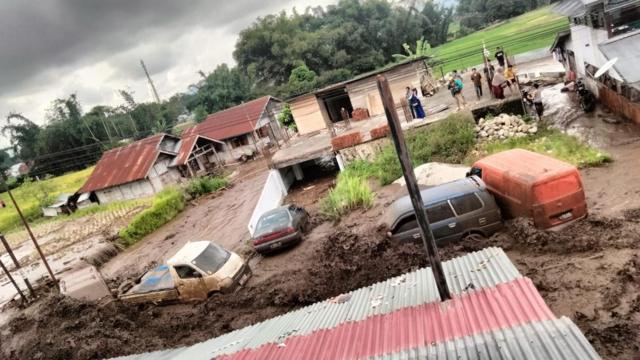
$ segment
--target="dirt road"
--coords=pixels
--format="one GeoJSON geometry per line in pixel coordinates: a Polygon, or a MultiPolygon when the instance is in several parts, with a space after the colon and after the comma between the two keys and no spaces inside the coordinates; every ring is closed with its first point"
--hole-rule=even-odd
{"type": "Polygon", "coordinates": [[[193,202],[173,220],[138,243],[112,259],[102,267],[101,271],[106,278],[124,278],[140,273],[154,262],[159,263],[167,260],[188,241],[209,240],[229,249],[235,250],[249,240],[250,236],[247,227],[248,222],[265,183],[267,172],[264,166],[251,176],[234,183],[232,188],[217,194],[206,196],[193,202]]]}

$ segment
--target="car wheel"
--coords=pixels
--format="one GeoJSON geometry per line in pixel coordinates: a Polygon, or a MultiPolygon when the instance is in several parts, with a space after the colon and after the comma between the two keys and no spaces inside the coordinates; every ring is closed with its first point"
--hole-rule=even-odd
{"type": "Polygon", "coordinates": [[[475,233],[470,233],[472,234],[467,234],[467,235],[463,237],[463,241],[468,242],[477,242],[481,241],[486,240],[486,237],[481,234],[475,233]]]}

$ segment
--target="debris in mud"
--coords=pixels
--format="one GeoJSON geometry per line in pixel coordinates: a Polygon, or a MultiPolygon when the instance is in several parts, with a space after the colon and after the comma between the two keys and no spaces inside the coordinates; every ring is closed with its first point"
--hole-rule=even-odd
{"type": "Polygon", "coordinates": [[[502,140],[515,137],[517,138],[538,133],[538,128],[536,124],[528,124],[518,115],[501,114],[493,118],[487,119],[481,118],[476,127],[476,131],[481,141],[502,140]]]}

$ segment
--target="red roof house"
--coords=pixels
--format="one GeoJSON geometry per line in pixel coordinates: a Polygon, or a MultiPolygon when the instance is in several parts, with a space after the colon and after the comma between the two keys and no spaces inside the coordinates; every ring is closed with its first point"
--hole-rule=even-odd
{"type": "Polygon", "coordinates": [[[106,151],[96,165],[94,171],[78,192],[83,193],[95,193],[99,202],[104,203],[153,195],[167,186],[180,182],[182,178],[206,171],[209,171],[220,163],[215,156],[215,143],[221,148],[220,142],[198,135],[181,138],[167,134],[157,134],[124,146],[106,151]]]}
{"type": "Polygon", "coordinates": [[[282,131],[277,121],[277,116],[281,109],[281,101],[271,96],[265,96],[212,114],[211,114],[201,123],[188,129],[183,133],[183,137],[198,135],[225,142],[229,150],[244,147],[255,148],[256,143],[261,147],[272,141],[280,140],[282,131]]]}

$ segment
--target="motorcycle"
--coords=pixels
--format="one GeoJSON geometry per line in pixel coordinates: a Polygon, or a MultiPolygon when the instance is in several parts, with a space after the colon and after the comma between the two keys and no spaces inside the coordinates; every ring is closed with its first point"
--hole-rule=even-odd
{"type": "Polygon", "coordinates": [[[591,112],[595,110],[596,104],[596,99],[594,95],[586,86],[582,79],[579,79],[576,83],[576,91],[579,97],[580,104],[583,111],[587,112],[591,112]]]}

